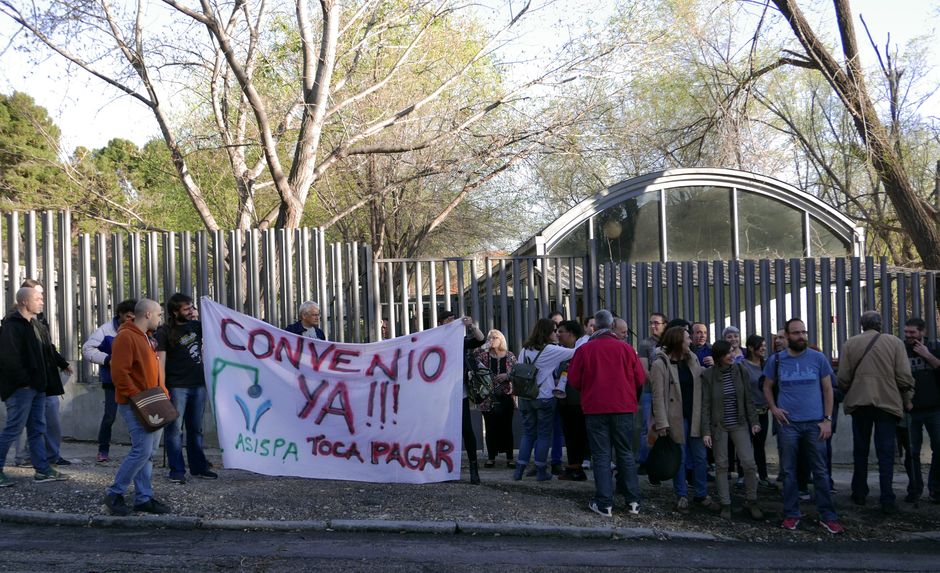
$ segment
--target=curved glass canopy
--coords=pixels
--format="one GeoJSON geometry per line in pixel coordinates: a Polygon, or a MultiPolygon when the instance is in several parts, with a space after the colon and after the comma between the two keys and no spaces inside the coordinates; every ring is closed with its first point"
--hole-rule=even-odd
{"type": "Polygon", "coordinates": [[[597,259],[630,262],[842,256],[858,254],[864,241],[863,232],[853,221],[817,198],[778,180],[747,172],[725,169],[675,169],[644,175],[617,184],[580,203],[545,228],[517,251],[521,254],[568,256],[584,255],[591,239],[597,239],[597,259]]]}

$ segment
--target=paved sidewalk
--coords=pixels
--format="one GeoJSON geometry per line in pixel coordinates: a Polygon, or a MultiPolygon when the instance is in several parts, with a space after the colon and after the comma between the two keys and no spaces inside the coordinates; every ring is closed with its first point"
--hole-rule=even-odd
{"type": "MultiPolygon", "coordinates": [[[[96,464],[94,443],[70,442],[63,445],[63,454],[75,463],[58,468],[72,477],[68,482],[33,484],[32,469],[6,466],[6,474],[17,482],[15,487],[0,489],[0,521],[106,526],[112,525],[182,528],[371,531],[391,531],[610,538],[615,537],[813,541],[831,537],[814,524],[815,508],[812,503],[804,503],[805,518],[798,532],[783,531],[777,527],[781,514],[780,494],[775,490],[761,490],[761,503],[767,515],[763,522],[750,521],[741,510],[743,491],[735,490],[735,512],[731,523],[698,509],[684,515],[675,512],[671,481],[654,488],[641,476],[643,499],[640,516],[629,516],[622,506],[615,507],[613,518],[603,518],[586,509],[593,492],[593,482],[537,481],[530,477],[516,483],[502,460],[492,469],[481,469],[482,486],[468,484],[465,460],[463,481],[421,485],[369,483],[265,476],[245,471],[223,469],[218,449],[207,452],[221,478],[216,481],[193,479],[182,485],[170,483],[158,451],[154,471],[155,496],[173,509],[172,515],[117,518],[103,515],[101,500],[128,446],[114,445],[111,462],[96,464]]],[[[902,471],[895,481],[901,514],[890,517],[881,516],[875,495],[864,508],[850,503],[847,489],[852,469],[840,466],[835,473],[837,486],[836,505],[848,533],[835,539],[858,540],[895,540],[940,539],[940,505],[903,503],[906,478],[902,471]]],[[[877,492],[877,470],[869,475],[872,492],[877,492]]]]}

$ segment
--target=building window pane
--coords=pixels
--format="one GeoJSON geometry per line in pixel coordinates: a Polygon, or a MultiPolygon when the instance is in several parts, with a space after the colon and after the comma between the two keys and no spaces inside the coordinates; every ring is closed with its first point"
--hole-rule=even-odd
{"type": "Polygon", "coordinates": [[[548,254],[556,256],[587,256],[588,247],[588,223],[584,222],[574,229],[569,232],[565,237],[549,250],[548,254]]]}
{"type": "Polygon", "coordinates": [[[810,221],[810,243],[811,247],[810,254],[814,257],[826,257],[833,256],[840,257],[851,253],[851,246],[838,236],[831,229],[815,218],[811,216],[810,221]]]}
{"type": "Polygon", "coordinates": [[[738,191],[739,242],[741,258],[779,258],[802,257],[804,252],[803,237],[803,212],[782,202],[752,192],[738,191]]]}
{"type": "Polygon", "coordinates": [[[731,208],[731,190],[727,188],[713,187],[683,187],[666,190],[666,236],[668,261],[730,259],[733,255],[731,208]]]}
{"type": "Polygon", "coordinates": [[[603,261],[661,261],[660,240],[659,192],[650,192],[625,201],[602,212],[595,218],[595,233],[598,240],[598,258],[603,261]]]}

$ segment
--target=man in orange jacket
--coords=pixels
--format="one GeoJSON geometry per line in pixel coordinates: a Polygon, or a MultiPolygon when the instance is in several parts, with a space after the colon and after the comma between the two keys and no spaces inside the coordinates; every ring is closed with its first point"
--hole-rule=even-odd
{"type": "Polygon", "coordinates": [[[162,307],[153,299],[141,299],[134,309],[135,320],[122,324],[114,340],[112,348],[111,371],[119,413],[126,423],[131,440],[131,449],[118,469],[114,482],[108,489],[104,502],[105,509],[112,515],[127,516],[132,510],[126,505],[124,495],[133,480],[135,491],[133,511],[161,514],[170,512],[168,507],[154,498],[151,484],[152,474],[151,456],[159,444],[160,432],[150,432],[141,425],[129,402],[130,397],[149,389],[160,387],[166,392],[155,351],[147,334],[160,326],[163,314],[162,307]]]}

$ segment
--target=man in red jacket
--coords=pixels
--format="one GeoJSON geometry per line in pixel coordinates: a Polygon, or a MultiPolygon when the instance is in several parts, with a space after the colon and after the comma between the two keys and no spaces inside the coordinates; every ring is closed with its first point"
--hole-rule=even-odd
{"type": "Polygon", "coordinates": [[[605,517],[611,517],[613,504],[613,477],[610,468],[611,447],[616,451],[617,490],[623,494],[631,514],[639,514],[639,488],[635,463],[631,448],[634,415],[638,410],[637,396],[646,379],[645,371],[633,347],[617,338],[611,330],[613,318],[608,310],[600,310],[595,315],[596,330],[588,342],[579,347],[571,361],[568,371],[568,384],[581,391],[581,404],[585,417],[595,477],[595,498],[588,504],[591,510],[605,517]]]}

